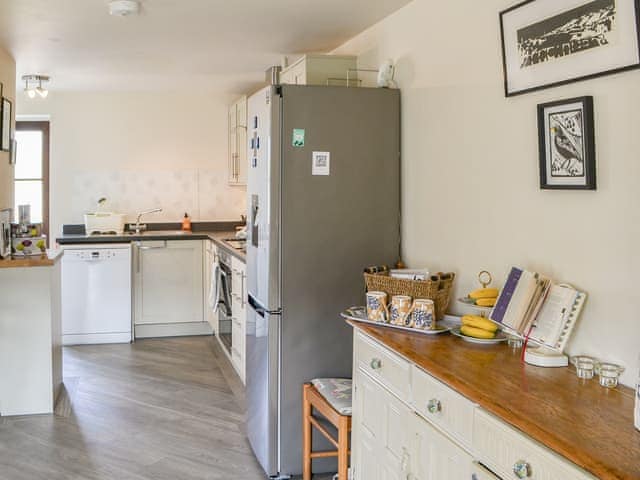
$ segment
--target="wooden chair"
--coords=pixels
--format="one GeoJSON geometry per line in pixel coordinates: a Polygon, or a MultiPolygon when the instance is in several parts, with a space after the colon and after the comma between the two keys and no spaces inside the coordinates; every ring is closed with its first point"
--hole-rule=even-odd
{"type": "Polygon", "coordinates": [[[351,413],[351,379],[316,379],[311,383],[303,384],[303,480],[312,480],[312,460],[317,458],[338,457],[338,480],[348,480],[349,462],[350,451],[349,446],[349,438],[352,424],[351,413]],[[337,450],[328,451],[312,451],[312,430],[314,426],[337,450]],[[337,429],[338,437],[336,440],[314,414],[314,409],[337,429]]]}

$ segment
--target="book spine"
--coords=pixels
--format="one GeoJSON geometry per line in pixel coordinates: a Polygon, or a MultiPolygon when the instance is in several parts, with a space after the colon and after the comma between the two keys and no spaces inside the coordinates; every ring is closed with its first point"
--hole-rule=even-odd
{"type": "Polygon", "coordinates": [[[504,316],[508,306],[515,291],[523,271],[515,267],[512,267],[501,293],[491,315],[491,319],[496,322],[501,323],[503,322],[504,316]]]}

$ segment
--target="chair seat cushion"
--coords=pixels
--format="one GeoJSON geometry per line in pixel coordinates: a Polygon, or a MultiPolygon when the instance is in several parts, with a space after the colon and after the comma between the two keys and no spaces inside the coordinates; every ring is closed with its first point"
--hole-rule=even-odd
{"type": "Polygon", "coordinates": [[[322,395],[332,407],[342,415],[352,416],[352,379],[344,378],[320,378],[315,379],[311,382],[321,396],[322,395]]]}

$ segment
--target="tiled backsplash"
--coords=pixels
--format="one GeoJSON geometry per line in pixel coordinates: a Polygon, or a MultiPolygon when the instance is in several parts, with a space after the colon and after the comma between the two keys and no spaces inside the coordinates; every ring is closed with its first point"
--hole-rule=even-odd
{"type": "Polygon", "coordinates": [[[96,211],[98,199],[105,197],[109,200],[103,210],[128,214],[127,222],[135,220],[135,212],[160,207],[164,210],[147,220],[152,221],[178,221],[187,211],[194,220],[206,221],[239,219],[240,215],[245,213],[246,191],[244,187],[228,186],[226,177],[218,170],[193,169],[152,171],[101,171],[79,172],[74,175],[72,190],[72,220],[82,224],[84,213],[96,211]]]}

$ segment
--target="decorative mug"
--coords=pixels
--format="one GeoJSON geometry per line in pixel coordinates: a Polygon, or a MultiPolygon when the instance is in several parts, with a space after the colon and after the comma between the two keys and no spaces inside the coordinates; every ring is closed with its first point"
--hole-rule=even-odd
{"type": "Polygon", "coordinates": [[[411,308],[411,326],[418,329],[427,330],[432,330],[436,328],[435,305],[432,299],[415,299],[411,308]]]}
{"type": "Polygon", "coordinates": [[[372,321],[384,323],[388,323],[388,316],[389,318],[387,303],[387,295],[385,292],[377,291],[371,291],[366,293],[366,302],[367,318],[372,321]]]}
{"type": "Polygon", "coordinates": [[[389,309],[389,323],[401,326],[411,326],[406,324],[408,318],[411,310],[411,305],[412,299],[410,296],[402,295],[397,295],[392,297],[389,309]]]}

